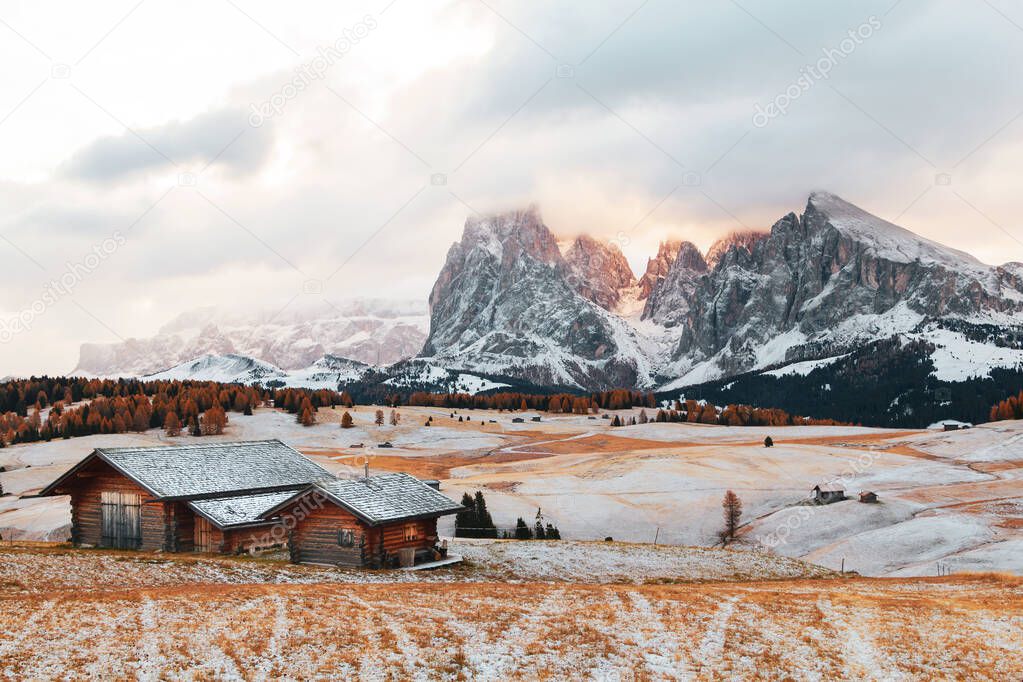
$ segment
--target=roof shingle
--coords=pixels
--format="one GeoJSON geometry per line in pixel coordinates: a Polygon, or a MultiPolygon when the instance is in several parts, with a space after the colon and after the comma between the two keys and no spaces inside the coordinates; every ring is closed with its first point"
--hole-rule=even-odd
{"type": "Polygon", "coordinates": [[[189,506],[221,528],[260,523],[264,522],[263,514],[267,511],[296,495],[293,489],[284,491],[190,501],[189,506]]]}
{"type": "Polygon", "coordinates": [[[410,475],[403,473],[389,473],[372,476],[367,479],[317,481],[315,488],[371,525],[375,525],[414,517],[437,516],[454,513],[463,510],[462,506],[410,475]]]}
{"type": "Polygon", "coordinates": [[[170,498],[206,497],[222,493],[288,488],[296,489],[320,480],[334,478],[329,472],[279,440],[197,444],[151,447],[98,448],[97,452],[111,464],[136,480],[159,497],[170,498]]]}

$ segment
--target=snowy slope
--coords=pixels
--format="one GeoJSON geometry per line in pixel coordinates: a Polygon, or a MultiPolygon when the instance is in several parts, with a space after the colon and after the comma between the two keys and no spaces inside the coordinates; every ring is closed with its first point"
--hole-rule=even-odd
{"type": "Polygon", "coordinates": [[[285,386],[308,388],[327,388],[334,389],[360,379],[370,369],[368,365],[343,358],[326,356],[318,360],[311,366],[289,372],[259,360],[239,355],[229,354],[223,356],[207,355],[153,374],[142,376],[147,380],[215,381],[224,383],[263,384],[273,381],[285,386]]]}

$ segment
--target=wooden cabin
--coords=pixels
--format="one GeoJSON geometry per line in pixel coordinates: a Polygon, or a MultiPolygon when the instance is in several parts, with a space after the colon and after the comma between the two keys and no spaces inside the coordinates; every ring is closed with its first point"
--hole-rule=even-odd
{"type": "Polygon", "coordinates": [[[859,501],[862,503],[878,503],[878,498],[877,494],[871,491],[864,491],[859,494],[859,501]]]}
{"type": "Polygon", "coordinates": [[[420,480],[403,473],[388,473],[352,480],[321,480],[277,506],[264,512],[265,516],[282,518],[289,529],[289,545],[292,562],[363,567],[409,567],[438,560],[443,557],[438,549],[437,522],[439,517],[463,511],[463,507],[420,480]]]}
{"type": "Polygon", "coordinates": [[[262,549],[286,543],[286,532],[272,532],[277,519],[264,514],[319,480],[335,478],[326,470],[278,440],[225,443],[208,443],[151,447],[98,448],[40,492],[41,496],[70,496],[72,542],[79,547],[230,553],[262,549]]]}
{"type": "Polygon", "coordinates": [[[818,504],[830,504],[836,502],[841,501],[846,499],[845,491],[839,487],[831,486],[824,486],[816,485],[811,491],[811,496],[813,501],[818,504]]]}

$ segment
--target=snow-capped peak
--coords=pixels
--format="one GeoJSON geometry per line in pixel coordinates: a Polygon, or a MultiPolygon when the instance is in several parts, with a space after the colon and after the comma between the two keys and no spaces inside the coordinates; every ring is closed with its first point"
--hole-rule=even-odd
{"type": "Polygon", "coordinates": [[[927,239],[908,230],[867,212],[832,193],[816,190],[809,196],[804,217],[819,213],[837,230],[858,241],[865,241],[873,245],[878,255],[888,260],[905,263],[917,261],[938,263],[949,266],[987,267],[971,255],[927,239]]]}

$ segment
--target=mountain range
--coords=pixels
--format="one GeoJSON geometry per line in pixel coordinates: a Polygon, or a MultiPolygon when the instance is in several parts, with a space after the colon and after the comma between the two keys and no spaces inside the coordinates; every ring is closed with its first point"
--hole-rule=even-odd
{"type": "Polygon", "coordinates": [[[535,207],[467,219],[460,241],[452,244],[428,299],[428,311],[411,304],[352,304],[350,311],[320,310],[283,319],[237,318],[212,309],[180,316],[152,339],[108,346],[83,346],[80,372],[143,375],[173,367],[174,376],[202,378],[243,356],[272,364],[255,370],[294,384],[331,376],[342,358],[359,361],[334,373],[341,379],[419,386],[457,386],[461,376],[474,386],[518,385],[593,390],[624,386],[671,393],[751,374],[805,376],[873,344],[895,338],[931,363],[930,376],[947,383],[985,377],[995,368],[1017,369],[1023,360],[1023,264],[985,265],[968,254],[928,240],[825,192],[814,192],[800,213],[785,214],[766,232],[747,230],[728,235],[703,252],[688,240],[664,241],[641,275],[635,276],[618,246],[586,236],[560,242],[535,207]],[[201,355],[207,359],[189,371],[182,367],[201,355]]]}

